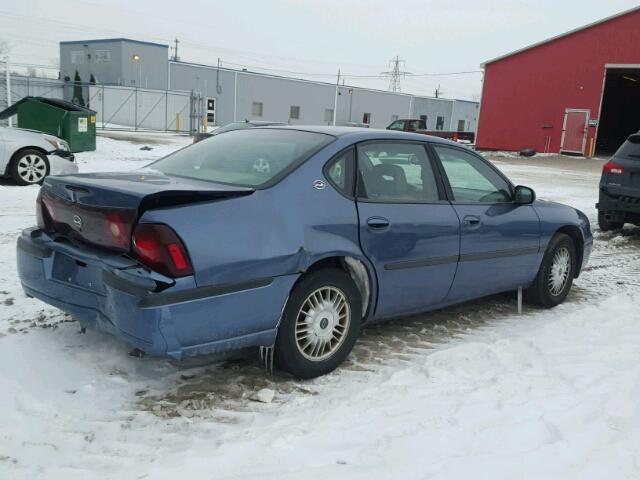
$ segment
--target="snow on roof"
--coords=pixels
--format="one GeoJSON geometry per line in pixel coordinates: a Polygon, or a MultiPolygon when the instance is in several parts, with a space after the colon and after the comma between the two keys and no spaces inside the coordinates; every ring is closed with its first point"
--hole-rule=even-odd
{"type": "Polygon", "coordinates": [[[632,8],[605,18],[577,28],[533,44],[492,59],[484,62],[480,65],[482,69],[487,65],[523,52],[557,40],[571,35],[576,33],[599,25],[635,12],[640,10],[640,6],[632,8]]]}

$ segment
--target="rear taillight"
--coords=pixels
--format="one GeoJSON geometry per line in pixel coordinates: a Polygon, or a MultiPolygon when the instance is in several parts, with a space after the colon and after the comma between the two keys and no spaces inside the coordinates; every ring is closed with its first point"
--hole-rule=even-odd
{"type": "Polygon", "coordinates": [[[41,191],[38,195],[36,202],[36,214],[37,224],[39,228],[46,231],[50,228],[51,222],[51,216],[46,205],[44,204],[41,191]]]}
{"type": "Polygon", "coordinates": [[[193,274],[193,269],[187,252],[182,242],[174,231],[165,224],[138,224],[134,231],[132,241],[132,250],[141,262],[160,273],[173,277],[181,277],[193,274]]]}
{"type": "Polygon", "coordinates": [[[603,167],[603,171],[604,173],[613,174],[623,174],[624,172],[624,168],[618,164],[611,160],[609,160],[603,167]]]}

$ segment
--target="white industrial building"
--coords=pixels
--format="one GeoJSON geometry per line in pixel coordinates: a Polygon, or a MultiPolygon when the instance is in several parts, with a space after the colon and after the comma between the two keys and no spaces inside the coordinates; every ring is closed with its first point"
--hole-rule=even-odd
{"type": "MultiPolygon", "coordinates": [[[[168,58],[169,50],[167,45],[127,39],[95,40],[60,42],[61,78],[69,82],[74,81],[76,70],[84,83],[93,78],[98,85],[118,86],[148,91],[161,90],[195,92],[203,104],[193,109],[205,118],[203,123],[220,125],[239,120],[265,120],[286,122],[292,124],[331,124],[335,120],[336,125],[363,124],[382,129],[398,118],[426,118],[427,130],[438,130],[476,132],[479,103],[470,101],[427,97],[341,85],[337,89],[337,102],[335,84],[172,60],[168,58]]],[[[101,105],[94,98],[90,106],[100,112],[101,105]]],[[[86,98],[92,98],[87,86],[86,98]]],[[[156,108],[159,116],[162,109],[156,108]]]]}

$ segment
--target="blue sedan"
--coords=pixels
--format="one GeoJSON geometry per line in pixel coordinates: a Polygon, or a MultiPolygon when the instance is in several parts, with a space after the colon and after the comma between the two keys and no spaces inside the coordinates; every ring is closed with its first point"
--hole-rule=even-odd
{"type": "Polygon", "coordinates": [[[272,347],[277,365],[298,377],[308,378],[331,372],[349,355],[364,324],[435,309],[522,287],[529,302],[551,308],[562,302],[588,260],[593,241],[588,220],[582,212],[560,204],[537,200],[532,189],[513,185],[499,170],[474,152],[449,141],[411,133],[328,127],[270,127],[229,132],[189,146],[133,173],[95,173],[46,178],[37,201],[38,226],[25,230],[17,243],[18,270],[25,293],[72,314],[84,326],[108,331],[143,352],[174,358],[251,346],[272,347]]]}

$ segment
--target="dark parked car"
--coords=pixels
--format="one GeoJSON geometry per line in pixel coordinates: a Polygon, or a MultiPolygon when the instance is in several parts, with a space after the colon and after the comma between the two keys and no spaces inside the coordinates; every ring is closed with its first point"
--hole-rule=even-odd
{"type": "Polygon", "coordinates": [[[394,121],[386,127],[388,130],[392,130],[410,132],[415,132],[418,130],[426,130],[426,123],[424,119],[400,119],[394,121]]]}
{"type": "Polygon", "coordinates": [[[607,231],[621,228],[626,223],[640,225],[640,132],[630,136],[627,140],[604,166],[600,182],[599,201],[596,206],[598,210],[598,220],[601,231],[607,231]]]}
{"type": "Polygon", "coordinates": [[[246,121],[232,122],[216,129],[211,132],[203,133],[196,133],[193,137],[193,143],[196,143],[207,138],[226,132],[251,128],[269,126],[276,126],[287,125],[283,122],[263,121],[254,121],[244,120],[246,121]]]}
{"type": "Polygon", "coordinates": [[[176,358],[252,346],[274,347],[277,365],[299,377],[313,377],[334,370],[349,354],[364,324],[425,311],[523,287],[528,300],[548,308],[561,303],[588,260],[593,241],[586,215],[566,205],[536,200],[533,190],[512,184],[500,171],[476,153],[446,140],[410,133],[342,127],[270,127],[232,131],[178,151],[137,172],[70,175],[46,179],[38,197],[38,226],[25,230],[17,243],[17,265],[24,292],[74,315],[83,327],[96,327],[115,335],[144,352],[176,358]]]}

